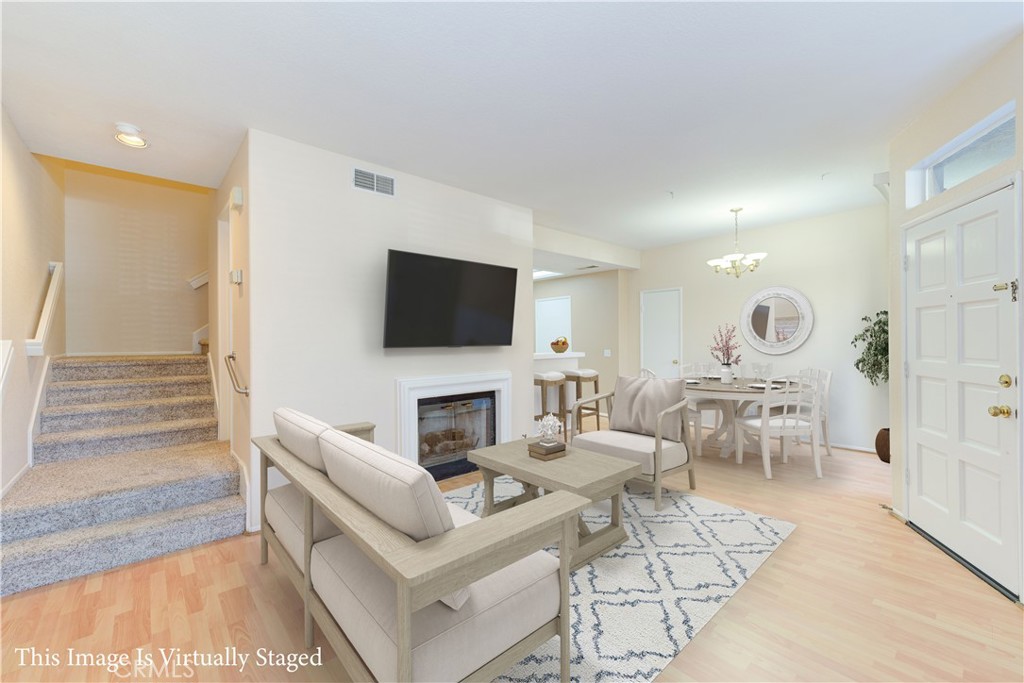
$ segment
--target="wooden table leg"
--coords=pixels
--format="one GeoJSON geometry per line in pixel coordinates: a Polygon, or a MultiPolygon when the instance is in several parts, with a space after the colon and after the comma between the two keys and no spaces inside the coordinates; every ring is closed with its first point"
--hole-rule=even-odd
{"type": "Polygon", "coordinates": [[[721,403],[723,414],[723,423],[722,427],[727,439],[721,446],[720,457],[726,458],[732,453],[736,443],[735,438],[739,430],[736,426],[735,402],[731,401],[722,401],[721,403]]]}
{"type": "Polygon", "coordinates": [[[621,485],[616,491],[610,495],[612,507],[611,523],[596,531],[590,530],[580,517],[578,524],[579,531],[578,547],[572,559],[572,567],[575,569],[619,545],[628,539],[628,535],[622,523],[622,498],[623,490],[621,485]]]}
{"type": "Polygon", "coordinates": [[[484,480],[484,508],[482,516],[486,517],[492,513],[494,509],[494,485],[497,474],[495,471],[489,470],[481,467],[480,470],[484,480]]]}

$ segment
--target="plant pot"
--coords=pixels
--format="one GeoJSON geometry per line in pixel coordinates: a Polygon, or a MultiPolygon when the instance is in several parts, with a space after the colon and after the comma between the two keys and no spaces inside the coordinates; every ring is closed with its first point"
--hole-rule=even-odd
{"type": "Polygon", "coordinates": [[[875,449],[879,459],[886,463],[890,462],[890,428],[881,428],[876,436],[875,443],[875,449]]]}

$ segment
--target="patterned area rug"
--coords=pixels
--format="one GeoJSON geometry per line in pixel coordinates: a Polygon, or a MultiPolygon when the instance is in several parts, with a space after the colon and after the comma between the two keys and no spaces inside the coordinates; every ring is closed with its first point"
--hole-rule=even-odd
{"type": "MultiPolygon", "coordinates": [[[[656,514],[651,492],[637,492],[624,495],[624,524],[631,538],[611,552],[576,570],[569,579],[572,611],[572,681],[648,681],[654,679],[795,528],[795,524],[752,513],[682,492],[671,492],[663,498],[663,510],[656,514]]],[[[558,639],[551,639],[497,680],[505,681],[558,681],[558,639]]],[[[479,515],[483,508],[483,484],[478,484],[446,493],[445,499],[479,515]]],[[[584,512],[584,519],[594,528],[609,522],[611,504],[607,501],[584,512]]],[[[516,495],[523,489],[508,477],[500,477],[496,485],[496,500],[516,495]]]]}

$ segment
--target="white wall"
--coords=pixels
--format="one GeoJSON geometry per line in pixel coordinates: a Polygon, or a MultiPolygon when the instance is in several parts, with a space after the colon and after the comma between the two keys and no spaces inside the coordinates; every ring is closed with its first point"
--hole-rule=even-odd
{"type": "Polygon", "coordinates": [[[251,129],[249,136],[249,189],[247,207],[250,243],[252,434],[273,433],[272,411],[286,405],[335,423],[367,420],[377,424],[376,440],[388,449],[397,447],[397,379],[501,371],[512,372],[512,434],[516,437],[532,429],[533,298],[531,272],[533,223],[530,210],[251,129]],[[382,349],[386,254],[390,248],[486,262],[519,268],[513,346],[451,349],[382,349]],[[352,188],[353,168],[357,167],[396,178],[396,196],[391,197],[352,188]]]}
{"type": "Polygon", "coordinates": [[[641,262],[641,252],[636,249],[612,244],[591,238],[546,227],[538,224],[534,226],[534,249],[555,254],[564,254],[594,263],[611,265],[623,268],[638,268],[641,262]]]}
{"type": "Polygon", "coordinates": [[[108,353],[192,353],[192,333],[207,324],[207,291],[192,289],[187,280],[207,269],[207,238],[213,193],[210,189],[69,162],[65,174],[66,199],[67,295],[68,352],[73,354],[108,353]]]}
{"type": "MultiPolygon", "coordinates": [[[[729,323],[739,326],[739,314],[747,298],[763,288],[783,286],[801,291],[810,301],[814,315],[814,329],[805,344],[789,354],[770,356],[753,351],[740,334],[742,362],[772,362],[774,373],[796,372],[808,366],[833,370],[830,422],[832,443],[872,450],[876,431],[888,425],[888,396],[886,387],[873,387],[852,367],[858,353],[849,342],[863,326],[860,318],[886,308],[888,303],[886,207],[878,206],[741,232],[741,246],[749,251],[766,251],[769,255],[757,272],[737,278],[714,273],[704,262],[731,249],[731,235],[722,235],[643,252],[642,267],[631,275],[626,315],[629,327],[639,336],[639,299],[641,290],[681,287],[683,291],[683,342],[684,362],[713,360],[708,349],[717,326],[729,323]]],[[[634,371],[640,366],[637,347],[623,351],[631,355],[622,362],[623,370],[634,371]]]]}
{"type": "MultiPolygon", "coordinates": [[[[905,329],[903,317],[901,254],[905,225],[944,206],[953,206],[977,194],[979,190],[1024,168],[1024,38],[1018,36],[983,67],[962,82],[946,84],[949,90],[890,143],[890,194],[889,234],[890,326],[890,359],[892,368],[901,368],[905,359],[904,351],[905,329]],[[972,179],[911,209],[906,208],[905,174],[908,169],[1009,101],[1016,101],[1016,155],[972,179]]],[[[890,372],[891,461],[893,477],[893,508],[902,514],[905,508],[904,457],[905,440],[904,415],[905,391],[900,372],[890,372]]]]}
{"type": "Polygon", "coordinates": [[[2,116],[2,267],[2,316],[0,338],[12,341],[12,357],[3,390],[0,478],[4,492],[28,465],[34,402],[45,378],[46,363],[49,356],[63,353],[65,348],[64,304],[59,305],[43,357],[26,357],[24,341],[34,336],[50,280],[49,261],[64,261],[64,207],[61,167],[52,160],[35,158],[25,146],[5,110],[2,116]]]}

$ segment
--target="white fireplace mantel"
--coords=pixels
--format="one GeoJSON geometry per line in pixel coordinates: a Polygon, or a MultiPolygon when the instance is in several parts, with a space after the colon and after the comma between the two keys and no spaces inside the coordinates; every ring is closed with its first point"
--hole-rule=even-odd
{"type": "Polygon", "coordinates": [[[495,433],[497,444],[511,440],[511,372],[494,372],[462,375],[442,376],[402,379],[396,380],[398,393],[398,452],[401,456],[414,462],[418,462],[419,435],[418,430],[418,403],[420,399],[449,395],[495,391],[495,433]]]}

